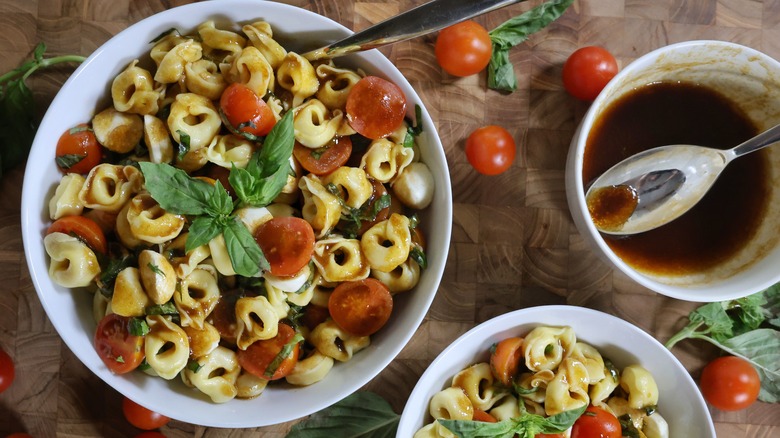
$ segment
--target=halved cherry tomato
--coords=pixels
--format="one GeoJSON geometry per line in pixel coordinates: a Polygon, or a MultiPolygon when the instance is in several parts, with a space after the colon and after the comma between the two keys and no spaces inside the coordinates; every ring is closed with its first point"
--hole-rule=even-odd
{"type": "Polygon", "coordinates": [[[148,409],[138,404],[126,397],[124,397],[122,405],[123,413],[128,422],[137,428],[144,430],[151,430],[159,428],[167,424],[171,420],[168,417],[148,409]]]}
{"type": "Polygon", "coordinates": [[[622,438],[622,430],[619,421],[614,415],[603,409],[595,406],[589,406],[583,414],[577,419],[572,428],[571,438],[622,438]]]}
{"type": "Polygon", "coordinates": [[[588,101],[594,100],[607,84],[618,73],[618,65],[613,55],[603,48],[595,46],[587,46],[579,49],[572,53],[563,65],[563,84],[568,93],[579,99],[588,101]]]}
{"type": "Polygon", "coordinates": [[[479,128],[472,132],[467,139],[465,149],[466,156],[471,165],[479,172],[486,175],[497,175],[505,171],[510,167],[514,160],[516,155],[516,145],[512,136],[507,130],[502,127],[494,125],[491,125],[479,128]]]}
{"type": "Polygon", "coordinates": [[[752,365],[744,359],[734,356],[724,356],[716,359],[706,365],[701,374],[700,383],[702,394],[709,404],[722,411],[733,411],[745,409],[755,402],[760,392],[761,382],[758,373],[752,365]]]}
{"type": "Polygon", "coordinates": [[[391,314],[393,306],[392,296],[388,288],[381,282],[372,278],[367,278],[362,280],[344,282],[339,284],[332,292],[328,302],[328,307],[331,316],[335,323],[346,331],[356,336],[368,336],[375,333],[385,325],[391,314]]]}
{"type": "Polygon", "coordinates": [[[0,347],[0,393],[2,393],[9,388],[13,381],[15,377],[15,368],[14,363],[10,356],[0,347]]]}
{"type": "Polygon", "coordinates": [[[283,378],[291,372],[298,360],[300,349],[299,343],[295,344],[288,355],[281,360],[278,364],[274,364],[285,345],[292,341],[296,333],[294,329],[286,324],[280,323],[278,327],[278,332],[275,337],[265,340],[260,340],[251,344],[244,350],[238,350],[238,360],[240,365],[248,372],[258,377],[268,380],[277,380],[283,378]],[[269,369],[269,366],[275,366],[275,369],[269,369]]]}
{"type": "Polygon", "coordinates": [[[116,374],[125,374],[137,368],[141,363],[144,357],[143,348],[144,338],[130,334],[130,318],[111,313],[105,316],[99,323],[94,337],[95,347],[98,355],[107,367],[116,374]]]}
{"type": "Polygon", "coordinates": [[[59,139],[56,148],[56,163],[61,170],[67,173],[87,174],[94,167],[100,163],[102,159],[102,148],[98,142],[92,130],[85,124],[81,124],[63,133],[59,139]]]}
{"type": "Polygon", "coordinates": [[[351,127],[360,134],[370,139],[384,138],[399,128],[403,122],[406,112],[406,98],[402,90],[395,84],[379,77],[373,76],[365,76],[352,87],[348,96],[346,105],[347,119],[351,127]]]}
{"type": "Polygon", "coordinates": [[[462,77],[469,76],[480,72],[488,65],[492,55],[492,43],[489,33],[484,27],[472,20],[467,20],[448,27],[440,31],[435,44],[435,55],[440,66],[451,75],[462,77]]]}
{"type": "Polygon", "coordinates": [[[488,413],[478,408],[474,408],[474,411],[472,419],[474,421],[486,422],[495,423],[498,421],[495,417],[488,413]]]}
{"type": "Polygon", "coordinates": [[[268,134],[276,123],[275,115],[265,101],[253,91],[245,85],[238,83],[233,83],[226,88],[220,98],[220,108],[230,126],[231,131],[249,134],[255,136],[264,136],[268,134]]]}
{"type": "Polygon", "coordinates": [[[270,265],[270,270],[273,275],[280,276],[290,276],[299,272],[311,259],[314,249],[315,238],[312,227],[306,220],[295,217],[276,217],[262,224],[255,232],[255,239],[262,250],[270,265]]]}
{"type": "Polygon", "coordinates": [[[102,254],[106,254],[107,250],[107,242],[104,234],[101,228],[95,221],[83,216],[65,216],[52,223],[48,229],[46,234],[58,232],[70,235],[74,235],[84,242],[93,250],[102,254]]]}
{"type": "Polygon", "coordinates": [[[348,160],[352,152],[352,142],[350,137],[342,136],[344,137],[336,137],[324,147],[315,149],[306,147],[296,142],[294,146],[293,154],[302,167],[309,172],[316,175],[324,175],[332,172],[345,164],[348,160]]]}
{"type": "Polygon", "coordinates": [[[512,337],[501,340],[495,347],[490,356],[490,366],[494,377],[506,386],[511,386],[514,378],[517,374],[522,360],[522,352],[523,338],[519,337],[512,337]]]}

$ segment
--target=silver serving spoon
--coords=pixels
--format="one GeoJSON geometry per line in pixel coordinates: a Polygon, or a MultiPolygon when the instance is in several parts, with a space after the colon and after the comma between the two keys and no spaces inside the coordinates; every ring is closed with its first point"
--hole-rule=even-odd
{"type": "Polygon", "coordinates": [[[417,37],[434,32],[457,23],[477,16],[525,0],[433,0],[395,16],[348,37],[321,48],[310,51],[302,55],[310,61],[337,57],[360,51],[371,49],[417,37]]]}
{"type": "Polygon", "coordinates": [[[705,195],[728,164],[736,158],[780,141],[780,125],[776,125],[733,148],[724,150],[692,145],[671,145],[654,148],[634,155],[613,166],[593,182],[587,190],[585,197],[595,225],[603,233],[615,235],[629,235],[651,230],[673,221],[697,204],[705,195]],[[610,221],[596,220],[603,212],[599,212],[600,208],[611,203],[606,210],[619,211],[610,221]]]}

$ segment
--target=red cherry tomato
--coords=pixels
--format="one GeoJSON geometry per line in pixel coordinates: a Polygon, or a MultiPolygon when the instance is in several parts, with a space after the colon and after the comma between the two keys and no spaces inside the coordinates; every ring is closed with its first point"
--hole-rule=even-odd
{"type": "Polygon", "coordinates": [[[82,124],[68,130],[61,135],[56,146],[56,162],[59,168],[64,172],[69,173],[86,174],[94,167],[100,163],[102,158],[102,149],[97,140],[93,132],[86,124],[82,124]]]}
{"type": "Polygon", "coordinates": [[[96,351],[103,362],[111,371],[117,374],[125,374],[137,368],[141,363],[144,357],[143,349],[144,337],[132,335],[129,328],[131,318],[109,313],[98,324],[94,339],[96,351]]]}
{"type": "Polygon", "coordinates": [[[455,24],[440,31],[435,44],[435,55],[440,66],[451,75],[463,77],[479,73],[488,65],[492,55],[492,43],[488,31],[476,22],[469,20],[455,24]]]}
{"type": "Polygon", "coordinates": [[[321,148],[313,149],[303,146],[296,141],[293,152],[294,156],[304,169],[313,174],[318,175],[324,175],[332,172],[345,164],[348,160],[352,152],[352,141],[348,136],[334,138],[329,144],[321,148]]]}
{"type": "Polygon", "coordinates": [[[614,415],[603,409],[595,406],[589,406],[583,414],[577,419],[572,428],[571,438],[622,438],[622,430],[619,421],[614,415]]]}
{"type": "Polygon", "coordinates": [[[759,394],[761,385],[760,378],[754,367],[744,359],[733,356],[724,356],[716,359],[706,365],[701,374],[700,383],[702,394],[709,404],[722,411],[733,411],[745,409],[755,402],[759,394]]]}
{"type": "Polygon", "coordinates": [[[613,55],[603,48],[595,46],[587,46],[579,49],[572,53],[563,66],[563,84],[568,93],[581,100],[594,100],[606,85],[618,73],[618,65],[613,55]]]}
{"type": "Polygon", "coordinates": [[[518,372],[522,358],[522,352],[523,338],[517,337],[512,337],[503,340],[498,343],[492,351],[490,357],[490,364],[492,373],[500,382],[506,386],[511,386],[515,376],[518,372]]]}
{"type": "Polygon", "coordinates": [[[344,282],[339,284],[332,292],[328,302],[328,308],[331,316],[335,323],[346,331],[356,336],[368,336],[375,333],[385,325],[391,314],[393,306],[392,296],[387,287],[381,282],[372,278],[367,278],[362,280],[344,282]]]}
{"type": "Polygon", "coordinates": [[[171,420],[168,417],[148,409],[138,404],[126,397],[124,397],[122,405],[123,413],[127,421],[138,429],[147,430],[151,430],[159,428],[167,424],[171,420]]]}
{"type": "Polygon", "coordinates": [[[497,175],[504,172],[510,167],[514,160],[516,155],[516,147],[515,142],[511,134],[505,129],[499,126],[493,125],[479,128],[471,133],[467,139],[465,149],[466,155],[468,160],[475,169],[479,172],[486,175],[497,175]]]}
{"type": "Polygon", "coordinates": [[[84,216],[65,216],[52,223],[48,229],[47,234],[58,232],[70,235],[74,235],[88,245],[94,251],[103,254],[107,254],[107,240],[100,226],[94,221],[84,216]]]}
{"type": "MultiPolygon", "coordinates": [[[[367,202],[368,206],[366,207],[366,211],[374,211],[374,206],[379,200],[383,196],[388,194],[387,188],[381,182],[372,178],[368,178],[372,185],[372,194],[367,202]]],[[[390,214],[390,205],[378,211],[376,215],[373,219],[368,219],[362,220],[360,228],[357,232],[357,236],[361,236],[372,227],[378,223],[388,218],[390,214]]]]}
{"type": "Polygon", "coordinates": [[[314,249],[315,237],[311,225],[304,219],[293,217],[276,217],[261,225],[255,232],[255,239],[262,250],[270,265],[270,272],[277,276],[290,276],[296,274],[310,262],[314,249]]]}
{"type": "Polygon", "coordinates": [[[543,434],[536,434],[534,438],[566,438],[564,434],[563,433],[553,434],[547,434],[541,433],[543,434]]]}
{"type": "Polygon", "coordinates": [[[285,345],[292,341],[296,333],[294,329],[286,324],[280,323],[278,327],[278,332],[276,336],[270,339],[257,341],[251,344],[244,350],[238,350],[238,360],[240,365],[248,372],[258,377],[268,380],[277,380],[286,376],[291,372],[298,360],[300,352],[300,346],[297,342],[293,347],[289,355],[283,358],[278,364],[274,364],[285,345]],[[268,369],[273,365],[276,369],[268,369]]]}
{"type": "Polygon", "coordinates": [[[2,349],[0,349],[0,393],[2,393],[8,389],[12,383],[15,377],[15,366],[13,361],[11,357],[2,349]]]}
{"type": "Polygon", "coordinates": [[[367,76],[358,81],[349,92],[346,105],[347,119],[351,127],[360,134],[370,139],[379,139],[389,135],[400,127],[406,114],[406,97],[398,86],[384,79],[374,76],[367,76]]]}
{"type": "Polygon", "coordinates": [[[229,127],[233,132],[244,133],[256,136],[264,136],[268,134],[276,123],[275,115],[265,101],[253,91],[245,85],[238,83],[233,83],[226,88],[220,98],[220,108],[230,126],[229,127]]]}
{"type": "Polygon", "coordinates": [[[494,423],[498,421],[494,416],[478,408],[474,408],[474,411],[472,419],[474,421],[494,423]]]}

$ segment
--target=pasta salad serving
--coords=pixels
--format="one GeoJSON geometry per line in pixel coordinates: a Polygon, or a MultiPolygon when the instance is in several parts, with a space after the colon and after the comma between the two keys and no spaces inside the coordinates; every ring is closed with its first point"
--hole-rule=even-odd
{"type": "Polygon", "coordinates": [[[169,380],[179,379],[217,403],[259,396],[270,382],[282,380],[293,385],[309,385],[324,379],[336,362],[345,362],[367,347],[391,316],[395,295],[415,288],[426,265],[425,240],[416,213],[429,207],[434,193],[433,174],[421,158],[416,140],[422,131],[419,108],[409,119],[405,94],[391,81],[327,61],[314,62],[284,48],[274,37],[270,23],[260,20],[231,28],[204,21],[192,32],[167,31],[151,42],[149,56],[129,62],[110,84],[110,102],[89,119],[61,134],[54,158],[63,175],[47,205],[51,223],[43,239],[50,277],[57,285],[93,294],[94,346],[106,367],[116,374],[143,372],[169,380]]]}
{"type": "Polygon", "coordinates": [[[432,396],[428,405],[430,416],[427,423],[414,434],[415,438],[434,437],[519,436],[524,438],[543,437],[569,438],[606,437],[612,438],[629,437],[669,438],[669,427],[657,410],[659,391],[654,378],[648,370],[637,363],[618,369],[594,347],[577,339],[572,327],[539,325],[521,337],[506,337],[491,347],[488,360],[468,366],[453,376],[450,385],[432,396]]]}

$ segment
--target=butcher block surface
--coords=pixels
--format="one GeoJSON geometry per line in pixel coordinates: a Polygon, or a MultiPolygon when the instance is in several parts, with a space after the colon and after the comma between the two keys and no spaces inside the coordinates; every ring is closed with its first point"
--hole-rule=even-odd
{"type": "MultiPolygon", "coordinates": [[[[422,97],[441,136],[449,165],[453,195],[453,230],[447,265],[439,290],[425,320],[407,346],[389,366],[364,388],[382,395],[399,414],[415,384],[432,360],[451,342],[477,324],[512,310],[547,304],[567,304],[601,310],[631,322],[664,342],[685,324],[686,315],[698,305],[652,293],[611,268],[593,253],[575,228],[568,210],[564,185],[564,169],[569,143],[589,104],[575,100],[564,91],[561,80],[562,66],[568,55],[581,46],[600,45],[614,53],[621,67],[651,50],[675,42],[700,39],[726,40],[749,46],[780,58],[780,0],[576,0],[561,18],[510,52],[520,85],[516,93],[504,94],[487,90],[485,73],[464,79],[446,75],[437,65],[433,50],[435,36],[427,36],[381,49],[400,69],[422,97]],[[464,143],[471,130],[490,124],[505,126],[518,143],[518,157],[506,173],[489,177],[476,173],[465,158],[464,143]]],[[[16,362],[16,379],[10,389],[0,395],[0,436],[23,431],[37,437],[124,437],[140,433],[121,415],[122,396],[91,373],[63,343],[45,313],[36,294],[24,257],[20,220],[20,201],[24,171],[21,165],[0,180],[0,345],[16,362]]],[[[87,56],[115,34],[143,18],[190,1],[175,0],[0,0],[0,72],[11,70],[30,57],[37,43],[46,42],[48,55],[78,54],[87,56]]],[[[357,31],[424,2],[420,0],[286,0],[282,1],[321,14],[357,31]]],[[[746,410],[729,413],[712,410],[719,438],[767,438],[780,436],[780,406],[758,402],[746,410]]],[[[160,430],[168,437],[284,437],[292,423],[253,429],[206,428],[173,420],[160,430]]],[[[75,66],[69,65],[34,74],[29,81],[41,115],[75,66]]],[[[672,350],[696,380],[703,366],[720,352],[700,341],[684,341],[672,350]]],[[[533,0],[477,18],[488,30],[541,2],[533,0]]]]}

